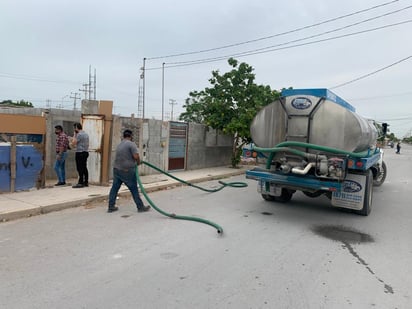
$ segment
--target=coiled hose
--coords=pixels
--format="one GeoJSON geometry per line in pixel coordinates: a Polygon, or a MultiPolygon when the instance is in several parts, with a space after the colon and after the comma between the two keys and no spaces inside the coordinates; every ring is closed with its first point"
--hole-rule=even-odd
{"type": "MultiPolygon", "coordinates": [[[[185,220],[198,222],[206,224],[216,228],[218,234],[223,234],[223,228],[219,225],[211,221],[205,219],[192,216],[188,216],[178,215],[173,213],[169,213],[161,209],[155,205],[146,192],[139,176],[137,166],[136,171],[136,177],[141,191],[146,199],[153,208],[158,212],[165,216],[175,219],[185,220]]],[[[228,183],[221,181],[218,182],[222,185],[218,188],[214,189],[209,189],[198,186],[193,184],[174,176],[159,168],[147,162],[142,161],[142,163],[180,182],[192,187],[199,189],[203,191],[212,193],[217,192],[221,190],[225,187],[234,187],[238,188],[247,187],[247,183],[241,182],[232,182],[228,183]]]]}

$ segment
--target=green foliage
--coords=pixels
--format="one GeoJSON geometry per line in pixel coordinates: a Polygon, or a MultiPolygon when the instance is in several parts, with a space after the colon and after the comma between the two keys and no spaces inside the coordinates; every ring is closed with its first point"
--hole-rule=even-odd
{"type": "Polygon", "coordinates": [[[412,144],[412,136],[410,137],[405,137],[401,140],[405,143],[407,143],[412,144]]]}
{"type": "Polygon", "coordinates": [[[395,135],[394,133],[391,133],[386,135],[387,139],[393,141],[397,141],[398,140],[395,135]]]}
{"type": "Polygon", "coordinates": [[[11,100],[2,100],[4,101],[0,102],[0,106],[18,107],[33,107],[33,104],[31,102],[22,100],[14,102],[11,100]]]}
{"type": "Polygon", "coordinates": [[[218,71],[212,71],[212,76],[209,80],[211,86],[199,91],[193,91],[189,93],[189,97],[186,101],[183,107],[187,110],[181,114],[179,119],[183,121],[201,123],[221,131],[225,134],[232,135],[233,139],[232,166],[235,167],[239,164],[240,160],[242,146],[246,143],[251,142],[250,129],[250,125],[253,119],[259,110],[279,98],[280,93],[274,90],[271,90],[270,86],[258,85],[255,82],[255,75],[251,66],[245,63],[239,63],[236,59],[230,58],[227,63],[233,68],[228,72],[222,74],[218,71]]]}

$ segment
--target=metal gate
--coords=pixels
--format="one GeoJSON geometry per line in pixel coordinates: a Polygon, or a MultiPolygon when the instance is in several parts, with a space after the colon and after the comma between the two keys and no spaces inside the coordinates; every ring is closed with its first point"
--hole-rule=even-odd
{"type": "Polygon", "coordinates": [[[169,152],[168,169],[169,171],[174,170],[181,170],[185,169],[186,165],[186,155],[187,135],[187,131],[188,127],[187,123],[171,122],[170,121],[169,138],[169,152]]]}
{"type": "Polygon", "coordinates": [[[82,115],[82,123],[83,129],[89,136],[89,154],[88,161],[89,183],[96,184],[101,184],[101,176],[102,144],[104,132],[104,116],[100,115],[82,115]]]}

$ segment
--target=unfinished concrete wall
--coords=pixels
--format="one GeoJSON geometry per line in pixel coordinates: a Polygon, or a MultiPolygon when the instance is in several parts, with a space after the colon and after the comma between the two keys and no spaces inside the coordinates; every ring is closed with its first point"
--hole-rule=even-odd
{"type": "Polygon", "coordinates": [[[129,129],[133,132],[133,137],[134,135],[133,141],[134,140],[138,146],[139,144],[140,128],[141,124],[141,120],[133,117],[122,117],[113,115],[112,126],[111,149],[111,162],[109,167],[109,178],[112,179],[113,175],[113,165],[117,146],[119,145],[122,139],[123,133],[124,130],[129,129]]]}
{"type": "MultiPolygon", "coordinates": [[[[81,111],[75,111],[56,109],[51,109],[47,112],[46,110],[47,126],[47,136],[46,134],[47,145],[45,165],[46,169],[46,179],[56,179],[56,175],[54,170],[55,158],[56,160],[55,154],[56,136],[54,127],[57,125],[61,125],[65,133],[69,136],[74,136],[74,129],[73,127],[74,123],[81,121],[81,111]]],[[[68,155],[65,163],[66,171],[66,179],[77,178],[78,174],[76,169],[75,158],[75,150],[68,150],[68,155]]]]}
{"type": "MultiPolygon", "coordinates": [[[[166,169],[165,163],[167,160],[168,153],[166,147],[166,143],[168,136],[167,123],[164,123],[160,120],[149,119],[145,119],[143,123],[142,128],[141,143],[140,148],[142,151],[142,155],[144,160],[162,169],[166,169]]],[[[154,170],[146,166],[142,166],[141,169],[144,175],[157,173],[154,170]]]]}
{"type": "Polygon", "coordinates": [[[186,166],[188,170],[211,167],[230,165],[232,149],[232,138],[233,137],[221,134],[215,130],[200,124],[189,123],[188,141],[187,162],[186,166]]]}
{"type": "MultiPolygon", "coordinates": [[[[167,151],[166,147],[167,137],[167,129],[168,123],[164,123],[160,120],[146,119],[143,120],[139,118],[114,116],[113,119],[112,141],[110,175],[112,178],[112,171],[116,148],[121,141],[123,132],[126,128],[132,130],[134,138],[134,141],[138,146],[141,158],[146,161],[162,169],[166,168],[165,163],[167,160],[167,151]]],[[[144,175],[156,174],[156,171],[144,165],[139,167],[139,174],[144,175]]]]}
{"type": "MultiPolygon", "coordinates": [[[[110,179],[112,179],[112,170],[116,147],[121,141],[123,131],[128,128],[134,132],[134,139],[139,148],[142,158],[146,161],[164,170],[168,170],[169,122],[163,122],[159,120],[129,117],[113,116],[111,131],[111,141],[110,166],[107,167],[110,179]]],[[[210,167],[230,165],[230,160],[232,149],[232,138],[221,134],[214,130],[199,124],[190,123],[188,130],[186,169],[190,170],[210,167]]],[[[67,135],[74,136],[73,124],[81,121],[81,111],[75,110],[28,108],[8,108],[0,110],[0,113],[35,115],[45,115],[47,128],[46,139],[45,178],[49,180],[57,179],[54,171],[55,153],[55,139],[54,126],[62,125],[67,135]]],[[[75,165],[75,151],[70,149],[66,163],[66,178],[77,178],[77,173],[75,165]]],[[[88,102],[87,106],[82,101],[82,111],[91,114],[97,113],[94,102],[88,102]]],[[[139,173],[143,175],[157,174],[158,172],[146,166],[139,166],[139,173]]]]}

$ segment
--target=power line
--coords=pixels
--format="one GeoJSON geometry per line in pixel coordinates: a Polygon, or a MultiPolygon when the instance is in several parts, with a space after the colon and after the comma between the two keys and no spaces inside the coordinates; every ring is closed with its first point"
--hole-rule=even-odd
{"type": "Polygon", "coordinates": [[[311,28],[328,23],[341,19],[342,19],[362,13],[375,9],[398,2],[400,0],[391,1],[365,9],[330,19],[317,23],[302,27],[291,30],[285,32],[279,33],[272,35],[259,38],[241,42],[222,46],[218,47],[212,48],[196,51],[186,52],[168,55],[162,56],[151,57],[147,57],[146,60],[151,60],[174,57],[190,55],[195,54],[204,53],[217,50],[220,50],[256,42],[269,39],[280,36],[297,32],[303,30],[311,28]]]}
{"type": "MultiPolygon", "coordinates": [[[[278,44],[261,48],[234,54],[231,56],[234,57],[241,56],[248,53],[266,50],[271,48],[283,46],[314,38],[342,30],[352,27],[384,17],[401,12],[402,11],[412,8],[412,5],[411,5],[404,8],[390,12],[370,18],[354,23],[327,31],[322,32],[317,34],[293,40],[278,44]]],[[[170,65],[186,63],[191,61],[183,61],[179,62],[175,62],[167,63],[170,65]]],[[[219,58],[224,57],[225,59],[230,56],[223,56],[214,58],[219,58]]],[[[213,59],[212,57],[208,59],[213,59]]]]}
{"type": "Polygon", "coordinates": [[[389,94],[377,96],[366,97],[356,98],[348,98],[347,100],[352,102],[353,101],[371,100],[374,99],[391,98],[395,97],[411,95],[412,93],[412,92],[402,92],[404,93],[393,94],[389,94]]]}
{"type": "MultiPolygon", "coordinates": [[[[191,61],[181,62],[177,62],[172,65],[165,66],[166,68],[181,67],[186,66],[206,63],[219,61],[224,60],[231,57],[242,57],[260,54],[266,53],[298,47],[316,44],[319,43],[338,39],[375,31],[408,23],[412,22],[412,19],[410,19],[405,21],[373,28],[341,35],[336,36],[328,38],[317,40],[304,43],[264,50],[258,49],[241,53],[222,56],[218,57],[201,59],[191,61]]],[[[158,70],[162,67],[155,67],[153,68],[146,68],[146,70],[158,70]]]]}
{"type": "Polygon", "coordinates": [[[27,80],[43,82],[61,83],[68,84],[78,84],[79,82],[72,81],[66,80],[55,80],[45,79],[38,77],[31,77],[26,75],[12,74],[8,73],[0,72],[0,77],[5,78],[16,79],[27,80]]]}
{"type": "Polygon", "coordinates": [[[382,68],[367,74],[354,79],[344,83],[328,88],[331,89],[335,89],[349,84],[354,82],[365,78],[370,76],[387,69],[394,66],[411,58],[412,58],[412,55],[398,61],[391,64],[382,68]]]}
{"type": "Polygon", "coordinates": [[[412,116],[408,116],[410,117],[393,118],[390,118],[384,120],[386,121],[395,121],[408,120],[412,120],[412,116]]]}

